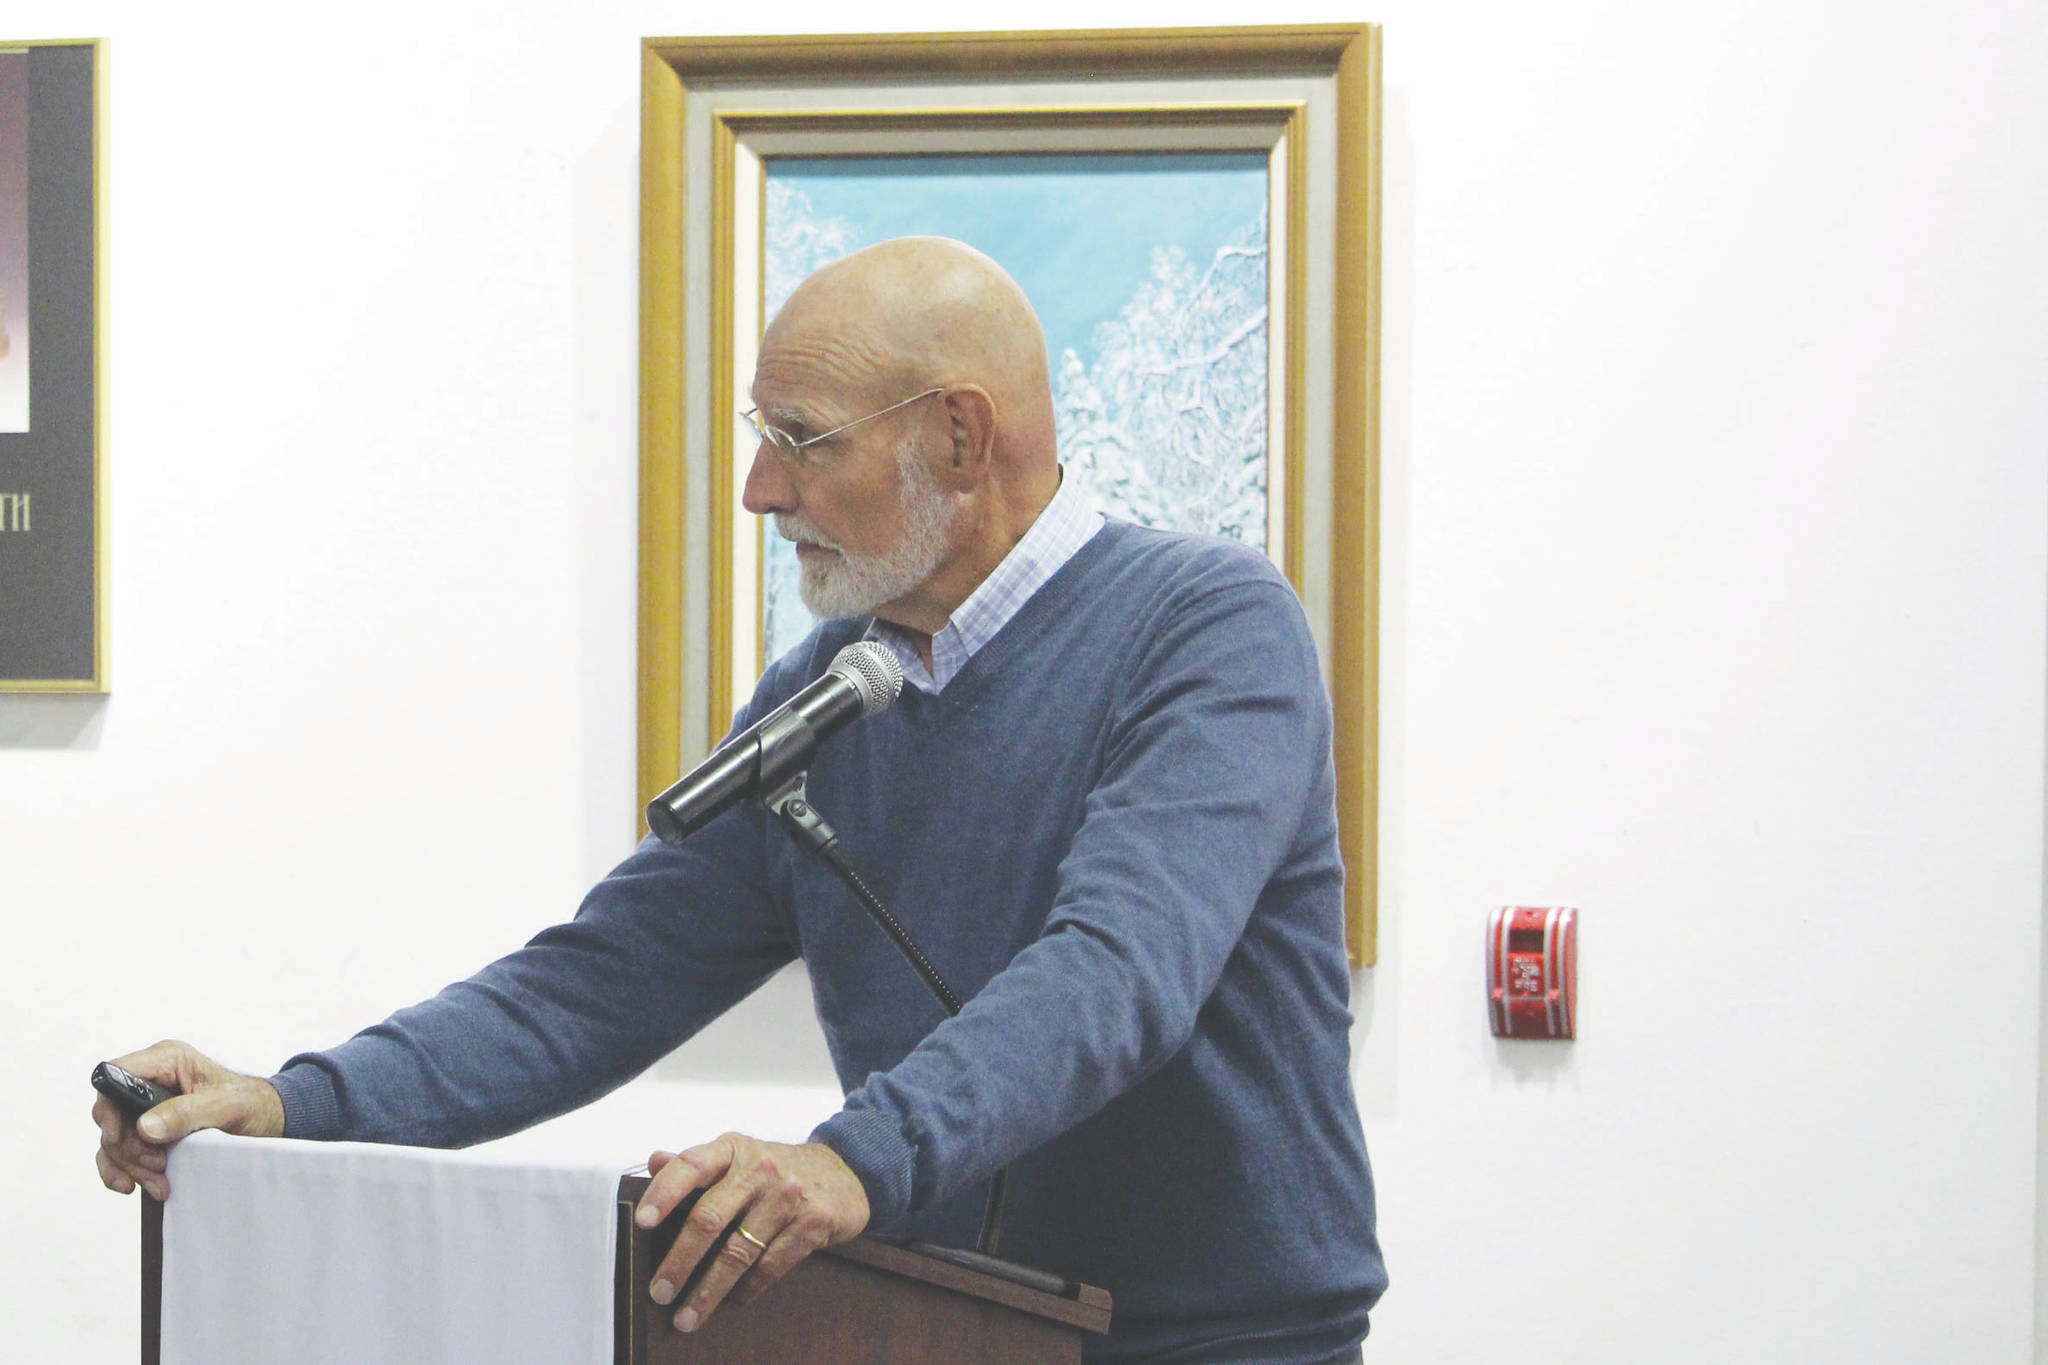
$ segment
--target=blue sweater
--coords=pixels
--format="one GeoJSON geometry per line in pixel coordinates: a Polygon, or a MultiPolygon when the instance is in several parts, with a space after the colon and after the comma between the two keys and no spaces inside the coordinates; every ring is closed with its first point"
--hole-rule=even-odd
{"type": "MultiPolygon", "coordinates": [[[[573,922],[329,1052],[297,1056],[277,1078],[291,1135],[455,1146],[507,1132],[589,1101],[641,1071],[798,954],[809,964],[818,1014],[848,1100],[817,1132],[862,1178],[875,1228],[971,1245],[990,1173],[1012,1167],[1003,1255],[1109,1288],[1116,1300],[1113,1332],[1091,1361],[1316,1362],[1360,1340],[1386,1279],[1375,1236],[1373,1188],[1348,1072],[1348,1001],[1329,708],[1310,635],[1292,590],[1261,556],[1223,543],[1108,523],[936,697],[909,689],[890,711],[852,726],[823,749],[810,774],[809,797],[839,830],[845,852],[968,1005],[951,1021],[839,884],[751,809],[728,812],[677,848],[650,839],[589,895],[573,922]]],[[[737,724],[747,726],[821,672],[861,624],[832,622],[768,670],[737,724]]]]}

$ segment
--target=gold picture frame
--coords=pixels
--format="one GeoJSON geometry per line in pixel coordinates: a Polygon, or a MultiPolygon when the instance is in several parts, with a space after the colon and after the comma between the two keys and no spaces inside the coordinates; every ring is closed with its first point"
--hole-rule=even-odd
{"type": "Polygon", "coordinates": [[[651,39],[643,47],[641,276],[639,802],[642,808],[721,735],[761,659],[747,604],[759,590],[757,556],[741,532],[732,401],[746,380],[760,326],[760,165],[772,156],[962,150],[1265,149],[1271,158],[1274,193],[1271,428],[1283,528],[1272,551],[1309,608],[1336,708],[1340,838],[1347,871],[1347,940],[1354,963],[1376,960],[1378,310],[1380,37],[1377,25],[1223,29],[651,39]]]}

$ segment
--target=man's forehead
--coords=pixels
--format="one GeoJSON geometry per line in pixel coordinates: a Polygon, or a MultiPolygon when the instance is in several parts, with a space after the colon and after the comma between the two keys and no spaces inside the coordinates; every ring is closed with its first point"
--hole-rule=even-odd
{"type": "Polygon", "coordinates": [[[861,404],[878,381],[865,362],[839,348],[781,346],[766,343],[758,356],[749,391],[752,401],[762,412],[794,421],[810,421],[861,404]]]}
{"type": "Polygon", "coordinates": [[[903,348],[900,301],[884,304],[872,301],[861,310],[827,306],[834,301],[813,298],[801,292],[787,301],[765,330],[756,372],[782,368],[823,370],[852,379],[862,379],[902,364],[903,348]]]}
{"type": "Polygon", "coordinates": [[[781,372],[765,372],[758,367],[748,393],[752,403],[763,414],[793,425],[812,425],[822,412],[830,412],[834,404],[831,388],[824,380],[815,378],[807,383],[804,377],[781,372]]]}

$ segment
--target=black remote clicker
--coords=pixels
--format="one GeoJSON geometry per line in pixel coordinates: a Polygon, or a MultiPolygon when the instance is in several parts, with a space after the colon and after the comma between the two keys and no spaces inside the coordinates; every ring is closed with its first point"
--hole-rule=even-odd
{"type": "Polygon", "coordinates": [[[157,1083],[138,1077],[110,1062],[102,1062],[93,1069],[91,1080],[93,1087],[114,1102],[129,1119],[136,1119],[157,1105],[179,1093],[157,1083]]]}

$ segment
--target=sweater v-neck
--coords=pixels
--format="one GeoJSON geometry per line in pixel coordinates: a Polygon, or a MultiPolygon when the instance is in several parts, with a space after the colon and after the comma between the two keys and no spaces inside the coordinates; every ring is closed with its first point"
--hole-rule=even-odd
{"type": "Polygon", "coordinates": [[[1057,613],[1078,596],[1079,586],[1104,557],[1125,546],[1131,534],[1142,530],[1134,524],[1106,517],[1103,526],[1043,583],[981,648],[974,653],[941,691],[935,694],[906,688],[902,700],[914,699],[917,710],[937,718],[961,707],[972,706],[1002,674],[1011,655],[1044,637],[1049,613],[1057,613]]]}

